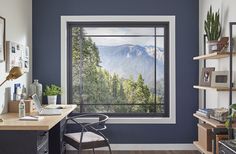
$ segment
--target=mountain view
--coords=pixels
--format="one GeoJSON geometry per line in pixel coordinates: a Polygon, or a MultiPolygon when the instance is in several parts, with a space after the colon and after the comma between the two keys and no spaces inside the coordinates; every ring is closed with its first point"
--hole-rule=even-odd
{"type": "MultiPolygon", "coordinates": [[[[141,46],[137,45],[125,44],[126,45],[114,46],[98,46],[99,55],[100,55],[101,66],[110,73],[112,74],[116,73],[117,74],[121,77],[127,79],[131,77],[132,75],[134,79],[137,79],[139,74],[142,74],[144,81],[148,86],[149,87],[153,87],[154,85],[154,70],[155,65],[154,58],[154,53],[155,51],[153,46],[141,46]]],[[[164,53],[163,49],[159,48],[157,48],[156,61],[157,81],[163,78],[164,68],[164,53]]]]}

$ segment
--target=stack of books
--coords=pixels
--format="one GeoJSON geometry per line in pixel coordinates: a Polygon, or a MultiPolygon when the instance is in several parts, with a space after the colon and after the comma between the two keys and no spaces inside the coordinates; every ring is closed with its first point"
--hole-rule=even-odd
{"type": "Polygon", "coordinates": [[[196,111],[197,114],[201,116],[203,116],[207,118],[211,118],[209,117],[214,114],[214,109],[198,109],[198,111],[196,111]]]}
{"type": "Polygon", "coordinates": [[[227,120],[228,110],[229,109],[223,108],[215,108],[213,109],[198,109],[200,110],[196,111],[196,115],[197,114],[204,117],[213,119],[223,123],[227,120]]]}
{"type": "Polygon", "coordinates": [[[224,108],[216,108],[218,109],[214,109],[214,114],[209,117],[223,123],[226,122],[228,114],[228,109],[224,108]]]}

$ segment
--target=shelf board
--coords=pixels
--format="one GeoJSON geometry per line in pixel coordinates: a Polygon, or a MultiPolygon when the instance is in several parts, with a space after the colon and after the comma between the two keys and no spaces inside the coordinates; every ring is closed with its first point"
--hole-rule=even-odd
{"type": "Polygon", "coordinates": [[[213,119],[210,119],[199,115],[195,113],[194,112],[193,116],[206,123],[216,128],[224,128],[225,126],[225,124],[223,123],[221,123],[213,119]]]}
{"type": "MultiPolygon", "coordinates": [[[[209,59],[216,59],[225,58],[230,56],[230,52],[223,51],[225,52],[215,52],[208,54],[198,56],[194,57],[193,56],[193,60],[209,59]]],[[[233,52],[233,55],[236,55],[236,52],[233,52]]]]}
{"type": "MultiPolygon", "coordinates": [[[[228,91],[231,89],[227,87],[208,87],[204,86],[194,85],[193,88],[197,89],[206,90],[210,90],[223,91],[228,91]]],[[[236,88],[232,88],[232,91],[236,91],[236,88]]]]}
{"type": "Polygon", "coordinates": [[[213,152],[210,152],[205,149],[200,145],[199,146],[199,142],[198,141],[194,141],[193,143],[197,148],[198,149],[205,154],[213,154],[213,152]]]}

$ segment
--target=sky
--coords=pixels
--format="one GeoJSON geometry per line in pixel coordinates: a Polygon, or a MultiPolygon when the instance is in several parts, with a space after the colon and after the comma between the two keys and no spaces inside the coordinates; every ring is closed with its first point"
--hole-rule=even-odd
{"type": "MultiPolygon", "coordinates": [[[[154,35],[154,28],[129,28],[121,27],[123,28],[112,28],[106,27],[108,28],[84,28],[85,34],[90,36],[91,39],[95,42],[97,46],[113,46],[125,44],[129,44],[145,46],[154,46],[154,41],[155,41],[154,37],[147,36],[143,37],[94,37],[90,35],[153,35],[154,35]]],[[[164,41],[163,37],[157,37],[156,42],[157,40],[157,46],[163,48],[164,48],[164,41]]],[[[163,28],[158,28],[157,31],[157,35],[163,35],[163,28]]]]}

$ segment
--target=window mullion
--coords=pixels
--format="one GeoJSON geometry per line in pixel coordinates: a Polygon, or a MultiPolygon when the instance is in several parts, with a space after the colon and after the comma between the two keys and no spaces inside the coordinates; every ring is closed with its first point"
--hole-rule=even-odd
{"type": "Polygon", "coordinates": [[[157,111],[156,107],[157,109],[157,102],[156,104],[157,101],[156,96],[157,98],[156,93],[156,27],[154,27],[154,31],[155,35],[154,40],[154,66],[155,64],[154,69],[154,89],[155,93],[154,91],[155,97],[155,98],[154,102],[155,100],[154,105],[155,103],[154,110],[155,114],[157,111]]]}
{"type": "Polygon", "coordinates": [[[79,52],[80,56],[80,58],[79,69],[80,67],[79,72],[79,88],[80,104],[80,111],[81,113],[85,110],[84,109],[83,103],[84,105],[83,98],[83,29],[81,26],[80,29],[79,41],[80,49],[80,54],[79,52]]]}

